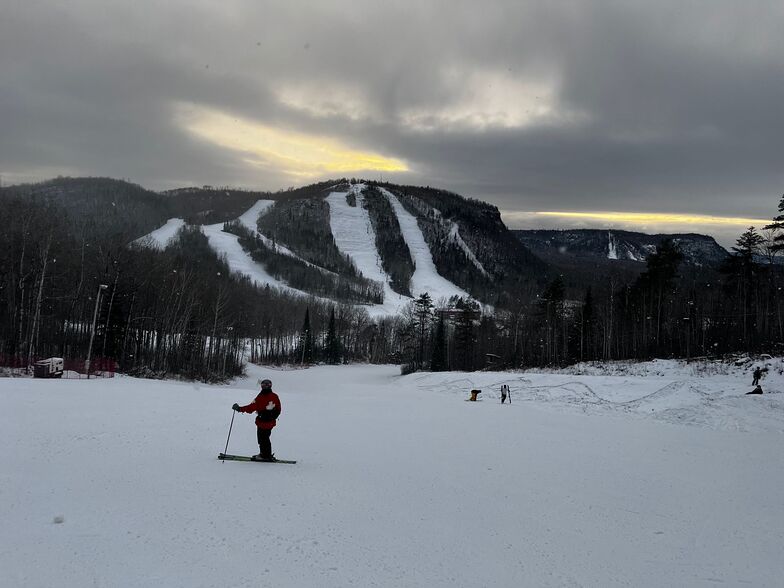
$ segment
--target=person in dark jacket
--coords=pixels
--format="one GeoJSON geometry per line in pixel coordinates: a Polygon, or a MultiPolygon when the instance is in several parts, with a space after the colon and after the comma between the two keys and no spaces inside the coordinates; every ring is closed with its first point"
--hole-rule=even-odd
{"type": "Polygon", "coordinates": [[[755,386],[759,385],[760,380],[763,374],[763,370],[759,367],[756,367],[756,368],[753,373],[753,381],[752,385],[755,386]]]}
{"type": "Polygon", "coordinates": [[[251,457],[255,460],[266,461],[277,461],[272,451],[270,436],[272,431],[281,412],[281,403],[279,397],[272,389],[272,383],[270,379],[265,379],[260,382],[261,390],[254,400],[246,406],[240,406],[236,403],[232,406],[233,410],[245,413],[258,413],[255,422],[257,429],[257,437],[260,453],[251,457]]]}

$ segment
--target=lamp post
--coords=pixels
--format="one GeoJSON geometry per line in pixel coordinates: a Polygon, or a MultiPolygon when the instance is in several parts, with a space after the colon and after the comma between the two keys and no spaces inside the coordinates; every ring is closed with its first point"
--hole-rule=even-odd
{"type": "Polygon", "coordinates": [[[88,350],[87,358],[85,362],[85,370],[89,380],[90,368],[91,356],[96,326],[97,318],[104,291],[108,289],[108,285],[104,284],[100,284],[97,293],[91,332],[91,335],[88,350]]]}

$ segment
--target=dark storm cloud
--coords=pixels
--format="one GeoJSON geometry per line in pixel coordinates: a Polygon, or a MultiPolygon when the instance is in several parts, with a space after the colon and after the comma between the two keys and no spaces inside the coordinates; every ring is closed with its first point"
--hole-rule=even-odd
{"type": "Polygon", "coordinates": [[[155,188],[194,183],[229,184],[275,189],[303,181],[272,165],[250,166],[244,154],[187,132],[176,114],[184,103],[282,130],[330,137],[350,147],[404,160],[412,168],[397,179],[440,186],[490,201],[509,211],[570,210],[658,211],[769,218],[784,184],[784,35],[784,10],[779,2],[409,2],[265,2],[261,1],[133,3],[87,1],[26,3],[4,0],[0,25],[0,172],[7,179],[33,179],[61,173],[122,176],[155,188]]]}

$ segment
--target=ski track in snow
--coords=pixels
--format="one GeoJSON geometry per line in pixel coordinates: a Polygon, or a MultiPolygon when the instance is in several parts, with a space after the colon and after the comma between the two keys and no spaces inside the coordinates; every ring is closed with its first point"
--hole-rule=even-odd
{"type": "MultiPolygon", "coordinates": [[[[290,370],[247,365],[247,375],[226,386],[131,378],[76,380],[0,379],[0,522],[0,586],[119,587],[149,586],[404,587],[621,586],[780,586],[784,517],[779,490],[784,484],[784,393],[745,398],[752,368],[696,377],[687,366],[658,363],[655,375],[504,372],[414,374],[400,378],[397,366],[327,366],[290,370]],[[271,439],[279,457],[299,460],[297,465],[222,463],[215,458],[225,447],[232,403],[252,400],[260,377],[271,377],[284,409],[271,439]],[[503,381],[514,385],[511,405],[499,405],[498,388],[503,381]],[[476,386],[484,389],[480,403],[463,402],[476,386]]],[[[248,455],[257,449],[252,414],[234,417],[229,453],[248,455]]],[[[784,391],[784,377],[772,370],[762,383],[765,390],[784,391]]]]}
{"type": "Polygon", "coordinates": [[[542,404],[550,408],[568,408],[591,414],[623,414],[681,425],[695,425],[715,429],[726,429],[745,432],[764,431],[784,433],[784,405],[776,395],[779,391],[784,392],[784,377],[774,373],[765,384],[768,393],[761,396],[744,396],[751,389],[746,378],[735,380],[724,375],[693,378],[677,361],[658,361],[636,364],[640,366],[651,365],[656,375],[645,376],[615,375],[573,375],[557,373],[539,373],[535,371],[507,374],[503,372],[473,373],[454,379],[446,379],[436,374],[422,374],[415,376],[418,388],[432,392],[468,394],[467,390],[477,388],[486,390],[483,400],[500,398],[500,387],[504,384],[509,386],[514,400],[542,404]]]}
{"type": "Polygon", "coordinates": [[[386,189],[379,187],[380,191],[388,200],[392,206],[398,219],[403,237],[411,253],[415,266],[415,270],[410,281],[410,288],[415,297],[425,292],[429,293],[434,302],[442,298],[449,298],[455,295],[466,298],[471,298],[469,294],[445,278],[438,274],[431,252],[419,227],[416,218],[405,209],[397,197],[386,189]]]}

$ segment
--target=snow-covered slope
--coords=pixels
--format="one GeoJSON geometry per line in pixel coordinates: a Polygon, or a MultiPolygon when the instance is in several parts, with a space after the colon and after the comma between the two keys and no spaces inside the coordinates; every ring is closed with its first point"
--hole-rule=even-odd
{"type": "MultiPolygon", "coordinates": [[[[780,586],[784,520],[779,489],[784,485],[784,454],[781,450],[784,413],[784,389],[772,375],[762,384],[779,395],[746,396],[746,374],[693,375],[686,368],[657,375],[584,376],[571,374],[451,373],[398,376],[395,366],[347,366],[278,371],[249,366],[247,378],[225,387],[119,377],[111,380],[61,381],[0,378],[0,585],[78,587],[194,586],[361,587],[662,586],[780,586]],[[284,409],[271,440],[278,456],[300,460],[295,466],[216,461],[226,442],[232,403],[252,400],[258,377],[271,377],[284,409]],[[629,411],[606,407],[595,398],[629,403],[649,396],[675,380],[706,393],[699,405],[677,391],[659,395],[662,404],[629,411]],[[497,384],[515,382],[512,405],[499,405],[497,384]],[[475,385],[484,389],[479,402],[463,402],[475,385]],[[691,405],[689,418],[677,419],[682,406],[691,405]]],[[[228,451],[247,455],[257,449],[252,415],[236,415],[228,451]]]]}
{"type": "Polygon", "coordinates": [[[185,225],[185,221],[180,218],[170,218],[164,225],[144,236],[136,240],[135,243],[154,248],[163,249],[167,246],[170,240],[174,238],[178,230],[185,225]]]}
{"type": "Polygon", "coordinates": [[[302,258],[286,247],[274,241],[259,231],[257,224],[258,218],[276,202],[276,201],[260,199],[249,209],[237,219],[243,226],[256,235],[263,242],[265,246],[277,253],[291,257],[311,267],[315,267],[324,272],[333,273],[326,269],[318,266],[302,258]]]}
{"type": "Polygon", "coordinates": [[[375,234],[367,211],[363,205],[363,184],[353,184],[351,190],[356,199],[356,206],[350,206],[347,201],[347,192],[332,192],[327,198],[330,211],[330,226],[338,249],[349,256],[364,277],[382,283],[384,290],[384,304],[366,307],[372,315],[390,315],[398,313],[411,299],[394,292],[390,285],[390,278],[383,269],[375,241],[375,234]]]}
{"type": "Polygon", "coordinates": [[[239,243],[237,236],[223,231],[223,223],[212,225],[207,225],[202,228],[209,241],[210,246],[220,255],[225,256],[231,271],[248,276],[257,284],[261,286],[269,285],[293,293],[304,295],[308,294],[290,287],[267,272],[263,266],[252,259],[239,243]]]}
{"type": "Polygon", "coordinates": [[[489,274],[468,245],[463,239],[459,232],[459,227],[457,223],[453,222],[452,221],[449,234],[451,240],[457,244],[471,262],[484,276],[489,277],[489,274]]]}
{"type": "Polygon", "coordinates": [[[254,233],[258,232],[257,225],[257,221],[260,215],[274,204],[273,200],[260,199],[249,209],[238,218],[238,221],[249,230],[254,233]]]}
{"type": "MultiPolygon", "coordinates": [[[[350,257],[361,273],[367,278],[382,283],[384,290],[384,304],[362,306],[373,316],[393,315],[398,313],[413,299],[396,293],[390,286],[390,278],[383,269],[380,256],[376,248],[375,235],[367,210],[362,206],[364,184],[354,184],[350,188],[357,200],[357,206],[350,206],[346,200],[347,192],[331,192],[327,198],[330,208],[330,227],[338,249],[350,257]]],[[[427,291],[434,302],[454,296],[471,297],[465,291],[438,274],[429,248],[414,216],[405,209],[395,195],[381,187],[381,192],[389,201],[398,219],[403,237],[411,253],[415,268],[409,285],[414,298],[427,291]]],[[[268,273],[261,264],[257,263],[243,250],[235,236],[222,232],[223,223],[203,227],[211,246],[218,254],[226,255],[232,270],[250,276],[257,284],[267,285],[302,294],[306,294],[289,286],[268,273]]],[[[258,232],[257,220],[275,201],[260,199],[237,219],[244,226],[255,233],[269,247],[280,253],[301,261],[324,272],[329,271],[303,259],[294,252],[258,232]]],[[[181,219],[170,219],[167,224],[137,241],[155,246],[163,246],[185,222],[181,219]]],[[[451,236],[481,272],[486,273],[480,262],[459,235],[458,226],[454,224],[451,236]]]]}
{"type": "Polygon", "coordinates": [[[544,255],[548,261],[575,259],[589,259],[593,261],[628,261],[644,263],[647,259],[665,239],[672,240],[683,253],[685,262],[694,266],[717,267],[725,260],[728,254],[712,237],[696,234],[649,234],[619,230],[579,229],[568,229],[564,230],[518,230],[512,231],[521,242],[539,255],[544,255]]]}
{"type": "MultiPolygon", "coordinates": [[[[210,245],[217,254],[225,257],[232,272],[240,273],[249,277],[259,286],[270,286],[287,292],[304,296],[313,296],[308,293],[291,287],[287,284],[268,273],[263,265],[254,261],[238,242],[238,238],[234,235],[223,231],[223,222],[212,225],[205,225],[201,227],[208,239],[210,245]]],[[[261,213],[275,202],[268,200],[259,200],[247,211],[237,219],[250,230],[256,232],[265,243],[279,253],[300,259],[297,255],[281,245],[276,244],[256,231],[256,220],[261,213]]],[[[163,248],[168,242],[185,223],[183,219],[170,219],[165,225],[143,237],[136,240],[137,243],[148,246],[163,248]]],[[[314,264],[301,260],[309,265],[314,264]]]]}
{"type": "Polygon", "coordinates": [[[427,291],[434,301],[456,295],[463,297],[470,298],[469,294],[437,273],[431,252],[419,227],[416,218],[406,210],[395,195],[383,188],[378,187],[382,194],[388,199],[394,210],[399,222],[402,233],[413,259],[415,266],[415,270],[412,276],[410,286],[412,293],[416,296],[427,291]]]}

